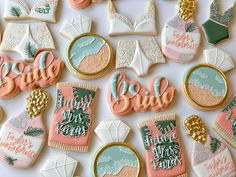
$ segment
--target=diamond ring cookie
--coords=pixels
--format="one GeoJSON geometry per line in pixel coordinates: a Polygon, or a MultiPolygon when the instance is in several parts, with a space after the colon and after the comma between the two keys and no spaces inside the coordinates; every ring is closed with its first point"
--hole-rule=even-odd
{"type": "Polygon", "coordinates": [[[162,34],[162,51],[165,56],[175,62],[182,63],[187,63],[193,60],[193,59],[198,51],[200,44],[201,35],[199,27],[198,27],[193,18],[196,9],[195,0],[179,0],[178,5],[178,15],[176,16],[167,23],[163,29],[162,34]]]}
{"type": "Polygon", "coordinates": [[[219,0],[213,0],[210,9],[210,17],[202,26],[203,30],[205,34],[206,39],[208,42],[209,43],[214,45],[224,40],[229,38],[229,32],[228,27],[230,23],[233,19],[234,15],[235,5],[236,3],[234,3],[233,7],[232,7],[226,11],[222,14],[221,15],[220,3],[219,5],[219,0]]]}
{"type": "Polygon", "coordinates": [[[60,79],[60,75],[63,68],[64,64],[61,60],[56,58],[52,52],[46,51],[38,53],[34,61],[34,62],[29,64],[22,61],[13,60],[6,56],[1,56],[0,59],[0,98],[12,98],[19,94],[22,91],[31,90],[37,88],[37,87],[44,88],[48,87],[56,83],[60,79]]]}
{"type": "Polygon", "coordinates": [[[33,164],[40,153],[43,147],[45,140],[46,130],[43,124],[42,119],[42,111],[48,106],[49,102],[49,97],[46,91],[40,90],[33,90],[30,95],[27,99],[27,103],[26,110],[17,116],[13,118],[7,120],[3,125],[0,132],[0,161],[11,166],[18,168],[25,168],[29,167],[33,164]]]}
{"type": "Polygon", "coordinates": [[[236,148],[236,96],[234,96],[224,109],[220,112],[215,121],[213,125],[213,127],[219,135],[223,138],[230,144],[235,148],[236,148]]]}
{"type": "Polygon", "coordinates": [[[97,91],[97,87],[91,86],[86,84],[72,83],[57,83],[57,95],[56,106],[52,120],[49,132],[49,136],[48,145],[53,147],[70,151],[74,151],[87,152],[89,149],[89,144],[91,135],[92,127],[94,120],[95,96],[97,91]]]}
{"type": "Polygon", "coordinates": [[[130,130],[130,128],[120,120],[110,120],[106,121],[102,121],[95,130],[96,135],[103,141],[105,145],[98,151],[93,162],[93,177],[102,177],[113,176],[122,177],[126,176],[131,177],[141,177],[142,171],[142,165],[141,158],[137,152],[132,146],[127,143],[123,143],[128,134],[130,130]]]}
{"type": "Polygon", "coordinates": [[[56,13],[58,2],[58,0],[38,0],[31,9],[30,9],[28,4],[27,4],[26,0],[6,0],[5,7],[4,15],[4,19],[9,20],[22,20],[29,19],[42,21],[47,22],[55,23],[56,21],[56,13]]]}
{"type": "Polygon", "coordinates": [[[165,115],[156,116],[155,118],[143,121],[138,124],[141,134],[145,150],[146,160],[146,169],[148,177],[167,177],[171,176],[178,177],[188,177],[187,172],[186,161],[184,155],[184,151],[177,128],[176,118],[175,114],[169,114],[165,115]]]}
{"type": "Polygon", "coordinates": [[[154,35],[154,37],[157,33],[156,24],[156,9],[155,4],[153,0],[147,0],[147,3],[146,12],[135,20],[136,21],[132,21],[127,17],[117,12],[116,8],[113,3],[112,0],[108,0],[108,5],[109,25],[110,23],[109,31],[109,35],[111,36],[124,35],[154,35]]]}
{"type": "Polygon", "coordinates": [[[151,38],[147,38],[139,40],[134,41],[124,40],[118,42],[117,50],[116,55],[116,68],[122,68],[124,67],[131,68],[136,72],[138,76],[143,76],[147,75],[150,67],[155,64],[160,63],[166,63],[166,61],[155,39],[156,38],[149,37],[151,38]]]}
{"type": "Polygon", "coordinates": [[[69,46],[67,50],[67,56],[65,62],[68,69],[71,72],[77,76],[81,79],[90,80],[96,79],[106,74],[111,68],[112,67],[114,58],[113,53],[112,47],[110,43],[100,35],[89,33],[88,33],[80,35],[71,41],[69,46]]]}
{"type": "Polygon", "coordinates": [[[176,89],[170,85],[168,79],[164,77],[160,76],[153,78],[150,82],[149,88],[142,87],[139,82],[129,79],[124,72],[115,72],[112,76],[109,82],[108,91],[108,102],[110,106],[111,111],[115,114],[121,116],[127,115],[133,111],[138,112],[144,112],[151,111],[155,112],[162,111],[168,108],[168,107],[173,101],[176,93],[176,89]]]}
{"type": "Polygon", "coordinates": [[[185,125],[186,133],[191,136],[194,141],[194,145],[192,153],[192,158],[191,162],[193,169],[198,177],[212,177],[210,176],[219,177],[232,177],[236,176],[236,170],[234,162],[229,150],[225,144],[217,139],[209,135],[204,123],[198,116],[194,115],[191,116],[185,120],[185,125]]]}
{"type": "Polygon", "coordinates": [[[187,73],[184,78],[184,83],[183,85],[184,93],[190,102],[191,103],[198,108],[203,109],[210,110],[215,109],[223,104],[228,94],[228,81],[224,73],[225,72],[234,68],[234,65],[231,56],[220,49],[215,48],[206,50],[204,52],[204,57],[207,63],[208,64],[200,64],[191,68],[187,73]]]}
{"type": "Polygon", "coordinates": [[[40,172],[41,173],[43,177],[74,177],[74,174],[76,170],[77,166],[77,161],[67,155],[63,155],[54,159],[50,159],[46,162],[44,166],[40,172]]]}

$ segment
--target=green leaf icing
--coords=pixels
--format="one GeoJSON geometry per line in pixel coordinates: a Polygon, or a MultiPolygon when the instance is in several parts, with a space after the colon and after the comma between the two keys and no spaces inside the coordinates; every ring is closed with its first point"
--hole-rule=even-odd
{"type": "Polygon", "coordinates": [[[10,164],[12,167],[17,159],[14,159],[10,157],[6,156],[5,155],[5,160],[9,166],[10,164]]]}
{"type": "Polygon", "coordinates": [[[221,142],[217,139],[213,137],[211,137],[211,143],[210,144],[211,152],[214,153],[220,148],[221,144],[221,142]]]}
{"type": "Polygon", "coordinates": [[[11,15],[16,17],[20,17],[22,13],[20,8],[18,7],[13,7],[10,9],[10,13],[11,15]]]}
{"type": "Polygon", "coordinates": [[[186,22],[185,28],[186,32],[191,32],[195,31],[197,26],[196,25],[195,23],[191,22],[187,23],[186,22]]]}
{"type": "Polygon", "coordinates": [[[25,132],[24,130],[24,135],[28,136],[32,136],[33,137],[38,136],[44,134],[44,130],[40,128],[34,128],[30,126],[30,128],[29,126],[25,132]]]}
{"type": "Polygon", "coordinates": [[[37,51],[37,48],[30,42],[26,43],[26,45],[24,51],[25,49],[25,54],[30,58],[34,58],[35,55],[37,51]]]}

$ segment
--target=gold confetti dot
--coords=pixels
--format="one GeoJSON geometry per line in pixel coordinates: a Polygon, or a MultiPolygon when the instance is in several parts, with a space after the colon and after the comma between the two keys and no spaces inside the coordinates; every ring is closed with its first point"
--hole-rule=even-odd
{"type": "Polygon", "coordinates": [[[196,9],[195,0],[179,0],[178,7],[179,11],[178,9],[178,15],[183,19],[186,21],[193,17],[196,9]]]}

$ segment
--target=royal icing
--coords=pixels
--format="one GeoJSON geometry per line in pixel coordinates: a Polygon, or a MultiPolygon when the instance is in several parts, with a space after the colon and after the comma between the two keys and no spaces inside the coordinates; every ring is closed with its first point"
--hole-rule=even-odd
{"type": "Polygon", "coordinates": [[[162,77],[156,77],[151,80],[150,84],[149,89],[142,87],[140,83],[132,80],[129,80],[124,72],[116,72],[111,78],[109,82],[108,93],[108,101],[111,110],[114,114],[122,116],[127,114],[133,111],[137,112],[152,111],[156,112],[165,110],[172,102],[175,96],[175,88],[171,86],[166,78],[162,77]]]}
{"type": "Polygon", "coordinates": [[[234,147],[236,148],[236,96],[234,96],[228,104],[220,113],[217,117],[215,122],[213,126],[214,128],[219,134],[221,136],[229,143],[234,147]]]}
{"type": "Polygon", "coordinates": [[[52,120],[49,133],[49,138],[48,142],[49,146],[72,151],[84,151],[82,152],[88,151],[89,146],[89,142],[91,135],[91,129],[93,121],[94,104],[95,96],[97,88],[92,86],[82,84],[74,83],[57,83],[57,98],[55,111],[52,120]]]}
{"type": "Polygon", "coordinates": [[[33,6],[31,10],[30,10],[29,6],[26,1],[27,0],[6,0],[5,7],[4,18],[7,20],[15,20],[30,19],[42,21],[46,22],[50,22],[55,23],[56,21],[56,13],[58,2],[58,0],[40,0],[33,6]]]}
{"type": "Polygon", "coordinates": [[[46,131],[42,121],[42,117],[41,112],[44,108],[46,108],[48,104],[49,98],[46,92],[41,90],[34,90],[31,94],[27,101],[28,101],[27,105],[27,109],[16,117],[7,120],[2,127],[0,133],[0,161],[11,166],[19,168],[26,168],[32,165],[36,159],[40,152],[44,144],[45,140],[45,133],[46,131]]]}
{"type": "Polygon", "coordinates": [[[52,160],[51,159],[46,162],[43,168],[40,172],[41,173],[43,177],[73,177],[76,170],[77,165],[77,161],[70,157],[66,155],[63,155],[59,157],[52,160]]]}
{"type": "Polygon", "coordinates": [[[200,41],[201,37],[199,28],[192,18],[195,10],[195,2],[194,0],[190,1],[183,0],[179,0],[179,14],[169,21],[165,26],[162,32],[162,51],[166,57],[176,62],[182,63],[186,63],[192,61],[192,60],[198,51],[200,45],[200,41]]]}
{"type": "Polygon", "coordinates": [[[162,177],[177,176],[175,177],[182,176],[187,176],[187,172],[186,163],[184,155],[184,151],[177,131],[176,123],[176,119],[174,114],[169,115],[164,115],[158,116],[152,119],[141,122],[138,126],[139,126],[143,142],[145,148],[146,160],[146,168],[148,177],[162,177]]]}
{"type": "Polygon", "coordinates": [[[143,76],[148,74],[148,71],[150,67],[154,64],[160,63],[164,63],[166,62],[164,57],[161,51],[160,50],[155,38],[147,38],[145,39],[133,41],[119,41],[117,48],[116,57],[116,68],[121,68],[126,67],[131,68],[136,72],[138,76],[143,76]]]}
{"type": "Polygon", "coordinates": [[[102,121],[95,130],[96,135],[105,143],[109,143],[100,149],[96,154],[95,159],[93,163],[93,177],[102,177],[113,176],[122,177],[126,176],[133,177],[140,177],[141,173],[141,160],[135,149],[127,143],[123,143],[125,140],[130,130],[130,128],[120,120],[110,120],[106,121],[102,121]]]}
{"type": "Polygon", "coordinates": [[[3,108],[0,106],[0,124],[3,119],[4,115],[4,113],[3,108]]]}
{"type": "Polygon", "coordinates": [[[113,54],[111,46],[108,42],[100,36],[95,34],[83,34],[74,39],[71,43],[68,48],[66,60],[66,63],[68,70],[82,79],[95,79],[104,75],[110,68],[112,64],[113,60],[113,54]]]}
{"type": "Polygon", "coordinates": [[[30,90],[39,87],[43,88],[48,87],[57,82],[59,79],[61,71],[64,66],[63,62],[60,60],[55,58],[52,52],[44,51],[36,56],[34,63],[30,64],[25,63],[21,61],[16,61],[11,59],[7,56],[0,57],[0,98],[10,98],[14,97],[21,91],[30,90]]]}
{"type": "Polygon", "coordinates": [[[132,21],[127,17],[117,12],[116,8],[111,0],[109,0],[108,3],[108,10],[110,27],[109,30],[109,35],[113,36],[118,35],[128,35],[132,34],[147,35],[155,35],[157,34],[156,25],[155,4],[152,0],[148,0],[147,3],[147,8],[146,13],[145,13],[139,17],[134,21],[132,21]]]}
{"type": "Polygon", "coordinates": [[[60,33],[64,36],[70,40],[72,40],[79,35],[86,33],[89,33],[91,30],[92,20],[91,18],[84,15],[79,15],[76,17],[72,17],[68,19],[65,20],[60,30],[60,33]]]}
{"type": "Polygon", "coordinates": [[[214,45],[220,42],[221,41],[229,38],[229,34],[228,27],[229,24],[232,20],[234,15],[234,7],[235,5],[226,11],[222,14],[221,15],[220,3],[219,5],[219,0],[213,0],[210,9],[210,17],[202,26],[203,30],[205,34],[206,39],[210,44],[214,44],[214,45]],[[217,31],[217,33],[214,32],[217,31]]]}
{"type": "Polygon", "coordinates": [[[97,3],[105,1],[103,0],[69,0],[70,5],[74,8],[81,9],[88,7],[91,3],[97,3]]]}
{"type": "Polygon", "coordinates": [[[228,148],[226,147],[224,143],[221,142],[217,139],[209,135],[208,134],[203,122],[202,121],[198,116],[192,116],[185,120],[185,128],[188,134],[195,140],[192,155],[192,161],[191,163],[196,174],[200,177],[223,177],[227,176],[232,177],[236,175],[236,171],[234,162],[228,148]],[[202,140],[204,141],[199,141],[202,140]]]}
{"type": "Polygon", "coordinates": [[[3,35],[3,37],[2,42],[0,46],[0,50],[7,51],[14,51],[19,53],[24,60],[33,61],[36,54],[40,51],[45,49],[50,50],[55,49],[53,39],[50,32],[47,27],[46,23],[21,24],[19,23],[8,23],[8,24],[3,35]]]}

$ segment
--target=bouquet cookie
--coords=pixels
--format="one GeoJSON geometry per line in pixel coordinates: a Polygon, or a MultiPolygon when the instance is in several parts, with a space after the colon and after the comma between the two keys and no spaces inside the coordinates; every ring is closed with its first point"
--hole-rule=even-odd
{"type": "Polygon", "coordinates": [[[142,164],[141,159],[136,150],[129,144],[124,142],[130,130],[130,128],[120,120],[110,120],[106,121],[102,121],[95,130],[96,135],[102,140],[105,145],[98,151],[93,162],[93,177],[100,177],[115,176],[122,177],[126,176],[133,177],[141,177],[142,164]]]}
{"type": "Polygon", "coordinates": [[[169,176],[178,177],[188,177],[187,173],[186,162],[184,154],[184,150],[177,129],[176,116],[173,114],[156,116],[155,118],[143,121],[138,124],[141,134],[145,150],[146,162],[146,168],[148,177],[171,177],[169,176]]]}
{"type": "Polygon", "coordinates": [[[192,153],[192,158],[191,163],[194,170],[198,177],[213,177],[211,176],[218,177],[235,177],[236,173],[235,165],[229,150],[225,144],[217,139],[209,135],[204,123],[203,122],[198,116],[194,115],[192,116],[191,116],[185,120],[185,127],[187,134],[191,136],[194,141],[194,145],[192,153]]]}
{"type": "Polygon", "coordinates": [[[49,132],[49,136],[48,145],[52,147],[58,148],[70,151],[76,151],[87,152],[89,148],[89,143],[91,135],[92,127],[94,116],[95,100],[95,96],[97,91],[96,87],[84,84],[74,83],[57,83],[57,98],[56,103],[55,110],[49,132]]]}
{"type": "Polygon", "coordinates": [[[49,101],[49,97],[46,91],[40,90],[33,90],[30,95],[27,99],[27,103],[26,110],[21,113],[17,116],[6,121],[1,128],[0,135],[0,160],[4,163],[13,167],[20,168],[26,168],[31,166],[35,161],[42,149],[45,141],[46,132],[45,128],[43,124],[42,116],[42,112],[48,105],[49,101]]]}

